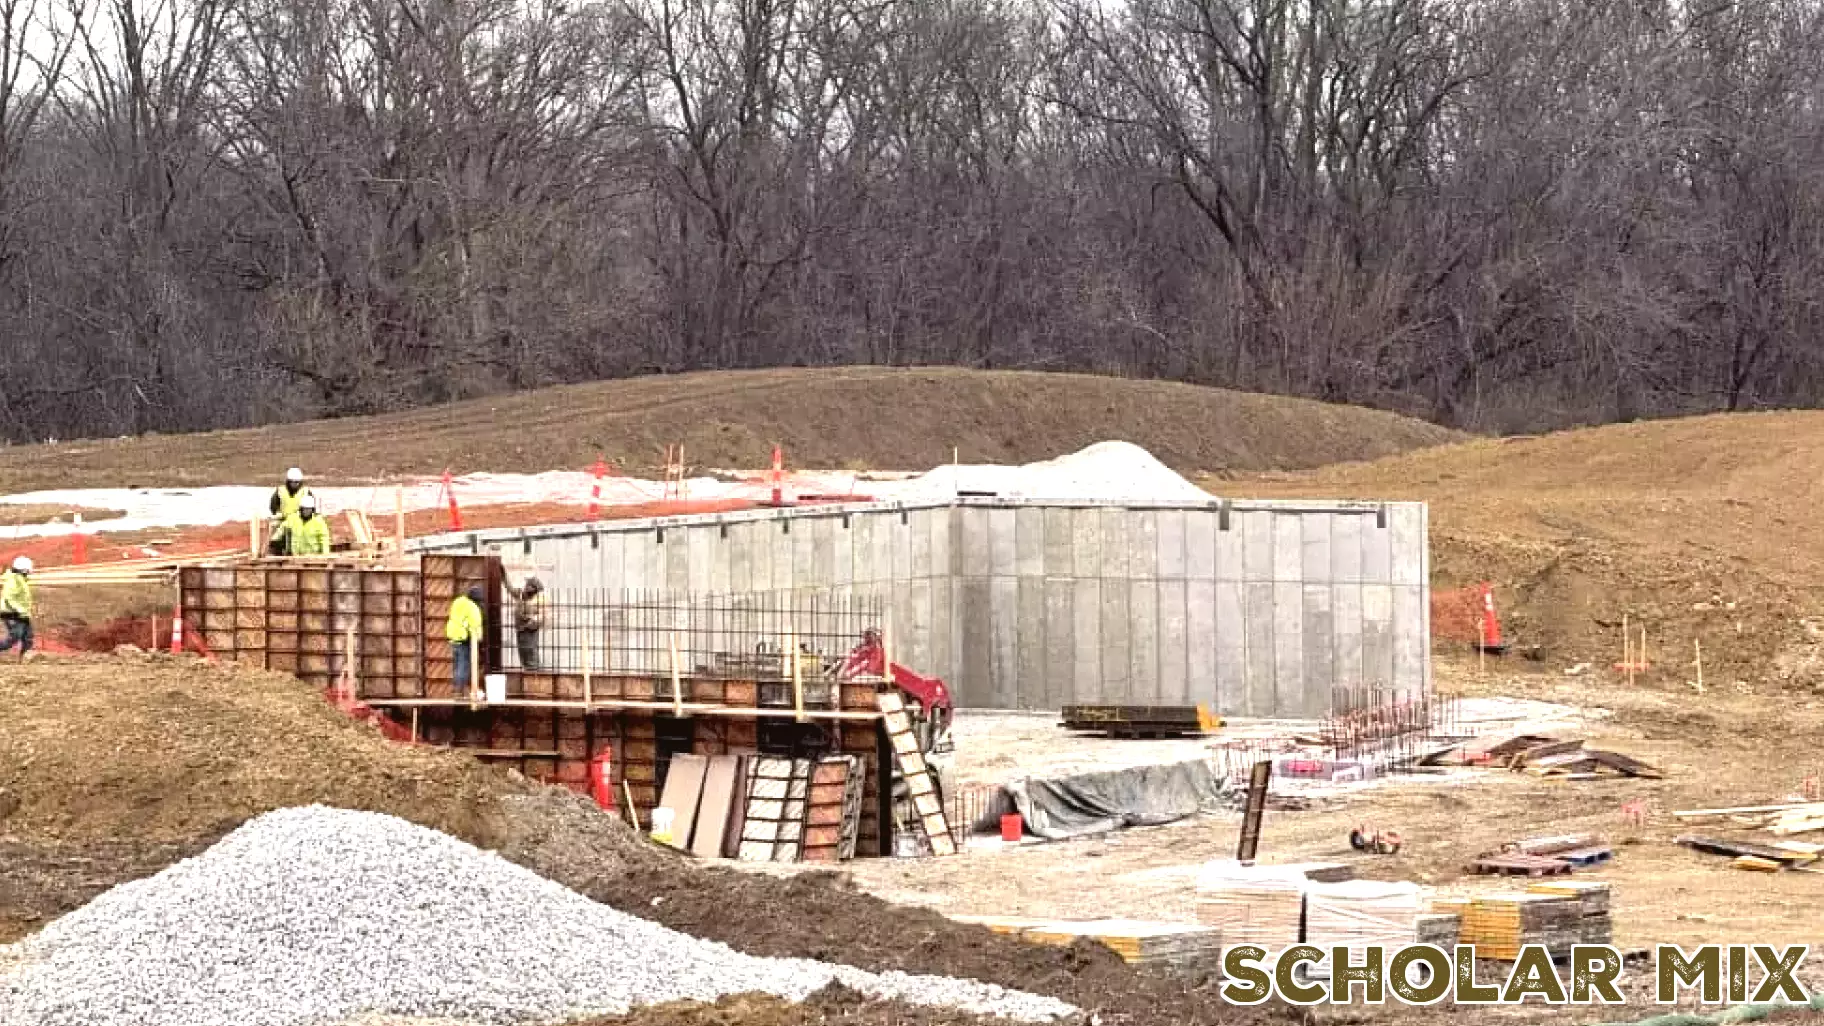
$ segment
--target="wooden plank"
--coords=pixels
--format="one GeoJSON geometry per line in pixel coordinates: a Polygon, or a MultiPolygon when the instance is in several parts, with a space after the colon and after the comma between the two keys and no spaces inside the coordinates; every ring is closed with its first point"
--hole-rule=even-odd
{"type": "Polygon", "coordinates": [[[1706,853],[1736,857],[1748,856],[1784,862],[1794,861],[1800,857],[1793,853],[1769,846],[1711,838],[1694,835],[1684,835],[1676,838],[1676,843],[1706,853]]]}
{"type": "Polygon", "coordinates": [[[1783,812],[1790,810],[1815,808],[1819,814],[1824,814],[1824,803],[1812,802],[1791,802],[1779,804],[1752,806],[1675,811],[1673,815],[1680,819],[1713,817],[1752,813],[1783,812]]]}
{"type": "Polygon", "coordinates": [[[699,808],[689,851],[701,857],[719,857],[722,853],[733,809],[739,797],[739,775],[741,759],[737,756],[717,755],[708,760],[699,808]]]}
{"type": "Polygon", "coordinates": [[[708,760],[700,756],[685,754],[673,755],[658,807],[672,810],[673,816],[671,846],[689,851],[706,778],[708,760]]]}

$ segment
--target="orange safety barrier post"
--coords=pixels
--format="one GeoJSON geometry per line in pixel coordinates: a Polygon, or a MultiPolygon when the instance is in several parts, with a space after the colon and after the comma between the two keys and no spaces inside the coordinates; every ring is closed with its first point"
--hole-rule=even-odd
{"type": "Polygon", "coordinates": [[[599,517],[602,481],[608,469],[604,458],[599,457],[591,469],[593,479],[591,499],[588,509],[588,514],[591,519],[599,517]]]}
{"type": "Polygon", "coordinates": [[[87,550],[86,537],[82,529],[83,521],[81,512],[76,512],[72,515],[75,529],[72,539],[73,551],[73,563],[77,565],[87,564],[87,550]]]}
{"type": "Polygon", "coordinates": [[[447,468],[443,475],[442,482],[443,493],[447,501],[450,530],[461,531],[463,527],[460,511],[453,489],[453,476],[447,468]]]}
{"type": "Polygon", "coordinates": [[[776,507],[784,506],[783,493],[783,464],[782,447],[775,443],[772,453],[771,504],[776,507]]]}

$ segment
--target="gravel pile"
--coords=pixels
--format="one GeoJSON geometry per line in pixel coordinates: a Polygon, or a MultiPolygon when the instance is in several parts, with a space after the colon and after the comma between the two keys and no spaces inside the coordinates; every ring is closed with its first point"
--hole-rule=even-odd
{"type": "Polygon", "coordinates": [[[552,1022],[579,1015],[615,1014],[640,1005],[758,991],[797,1001],[834,982],[873,996],[1029,1021],[1053,1019],[1075,1011],[1060,1001],[972,981],[861,970],[807,960],[755,958],[616,911],[456,839],[388,816],[315,807],[277,811],[250,821],[212,848],[149,879],[121,885],[0,955],[0,1024],[23,1026],[278,1026],[336,1022],[370,1012],[507,1024],[552,1022]]]}

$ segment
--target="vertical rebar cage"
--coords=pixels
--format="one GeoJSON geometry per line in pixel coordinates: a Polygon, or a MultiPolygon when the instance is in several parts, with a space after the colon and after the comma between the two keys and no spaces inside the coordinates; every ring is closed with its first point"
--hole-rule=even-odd
{"type": "Polygon", "coordinates": [[[506,638],[502,654],[507,668],[625,676],[664,677],[676,670],[681,676],[790,683],[794,669],[784,653],[798,651],[797,675],[804,681],[832,680],[847,654],[861,641],[865,631],[882,628],[884,603],[878,598],[800,591],[723,594],[684,594],[650,591],[555,590],[546,593],[545,624],[528,647],[519,629],[519,595],[510,592],[502,602],[506,638]],[[526,667],[521,651],[534,655],[536,666],[526,667]]]}

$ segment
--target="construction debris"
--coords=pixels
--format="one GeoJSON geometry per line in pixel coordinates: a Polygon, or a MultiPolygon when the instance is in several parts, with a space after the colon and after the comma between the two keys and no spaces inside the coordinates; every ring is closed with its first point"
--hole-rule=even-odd
{"type": "Polygon", "coordinates": [[[1501,738],[1488,738],[1471,741],[1427,759],[1427,764],[1485,766],[1498,766],[1539,776],[1569,779],[1590,779],[1600,776],[1614,776],[1661,779],[1664,773],[1647,763],[1617,752],[1587,748],[1583,739],[1562,739],[1530,734],[1516,734],[1501,738]]]}

